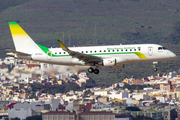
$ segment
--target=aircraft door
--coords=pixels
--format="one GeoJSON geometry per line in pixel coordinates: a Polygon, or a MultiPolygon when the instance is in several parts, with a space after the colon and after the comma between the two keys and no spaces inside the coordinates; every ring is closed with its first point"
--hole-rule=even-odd
{"type": "Polygon", "coordinates": [[[48,51],[47,54],[47,59],[50,60],[51,60],[52,56],[52,52],[50,51],[48,51]]]}
{"type": "Polygon", "coordinates": [[[152,56],[153,54],[153,47],[148,47],[148,52],[149,56],[152,56]]]}

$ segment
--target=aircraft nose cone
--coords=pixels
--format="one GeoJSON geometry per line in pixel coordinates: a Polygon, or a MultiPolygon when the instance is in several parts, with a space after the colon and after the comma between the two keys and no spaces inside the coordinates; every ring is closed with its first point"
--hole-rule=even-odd
{"type": "Polygon", "coordinates": [[[173,51],[170,55],[172,59],[173,58],[176,59],[177,57],[175,53],[174,55],[173,51]]]}

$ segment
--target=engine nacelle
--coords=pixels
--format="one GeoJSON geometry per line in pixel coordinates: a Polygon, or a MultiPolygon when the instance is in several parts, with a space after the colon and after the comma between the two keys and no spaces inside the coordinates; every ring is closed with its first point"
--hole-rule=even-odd
{"type": "Polygon", "coordinates": [[[116,64],[116,59],[103,59],[103,66],[115,66],[116,64]]]}

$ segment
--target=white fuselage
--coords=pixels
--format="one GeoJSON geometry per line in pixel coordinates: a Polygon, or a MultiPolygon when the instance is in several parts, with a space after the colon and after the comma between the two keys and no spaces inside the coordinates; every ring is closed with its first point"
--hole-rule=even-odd
{"type": "MultiPolygon", "coordinates": [[[[133,44],[131,45],[116,45],[102,46],[98,46],[78,47],[69,47],[70,50],[79,52],[85,54],[101,57],[103,59],[112,58],[116,59],[116,64],[119,65],[117,64],[137,63],[143,62],[164,61],[171,60],[176,58],[176,55],[172,52],[171,51],[166,49],[160,45],[154,44],[133,44]]],[[[63,65],[71,65],[69,66],[75,65],[88,66],[92,66],[89,64],[85,64],[80,60],[76,58],[69,55],[68,52],[66,52],[60,48],[49,48],[49,51],[46,53],[42,51],[35,51],[31,56],[32,60],[48,63],[63,65]]]]}

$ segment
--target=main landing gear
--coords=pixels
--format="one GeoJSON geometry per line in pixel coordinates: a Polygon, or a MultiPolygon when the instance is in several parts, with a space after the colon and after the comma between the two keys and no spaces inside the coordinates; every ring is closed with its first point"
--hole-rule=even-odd
{"type": "Polygon", "coordinates": [[[88,72],[91,73],[95,72],[94,73],[94,74],[98,74],[99,73],[99,69],[95,68],[94,70],[91,66],[89,69],[88,67],[88,72]]]}
{"type": "Polygon", "coordinates": [[[154,62],[153,63],[153,70],[156,72],[158,69],[157,70],[156,65],[159,63],[156,61],[154,62]]]}

